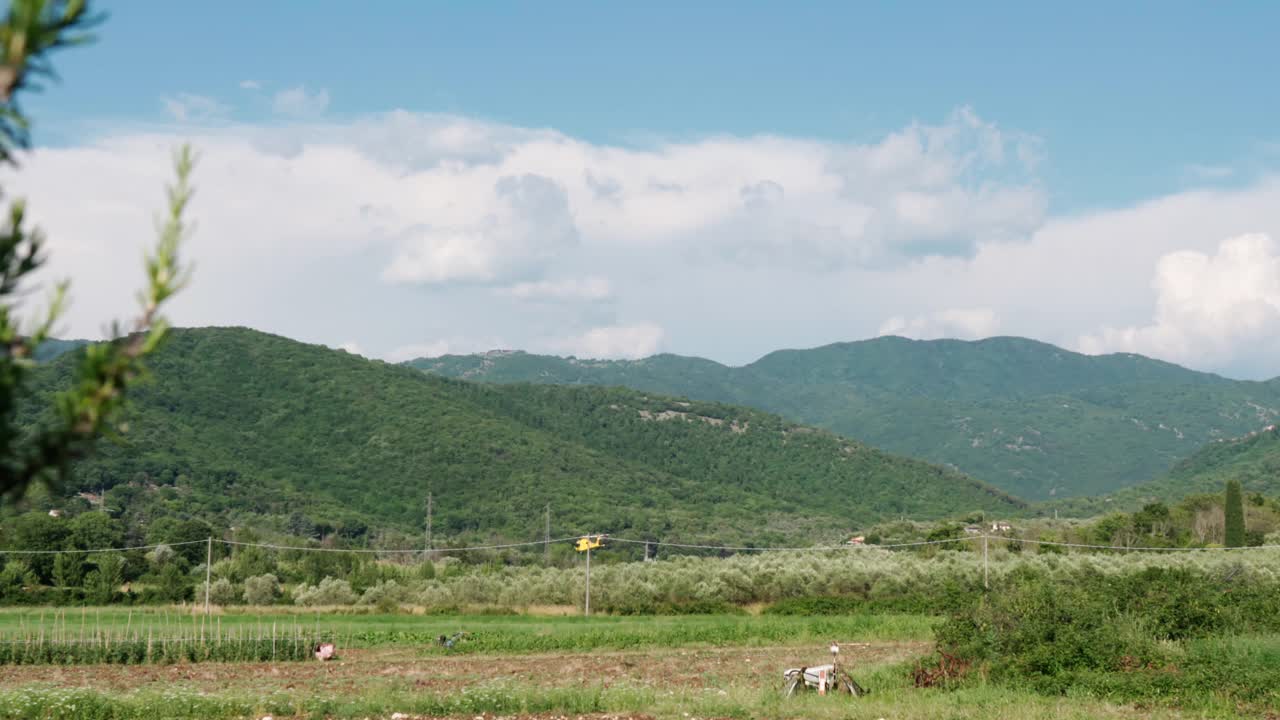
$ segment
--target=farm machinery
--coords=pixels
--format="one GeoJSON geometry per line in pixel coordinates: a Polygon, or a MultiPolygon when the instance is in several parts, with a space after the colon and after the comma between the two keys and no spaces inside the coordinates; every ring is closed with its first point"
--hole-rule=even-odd
{"type": "Polygon", "coordinates": [[[839,694],[846,693],[854,697],[866,696],[870,692],[861,686],[839,665],[839,646],[834,641],[829,648],[832,655],[832,662],[827,664],[787,669],[784,673],[784,697],[790,697],[801,691],[814,690],[824,695],[830,692],[839,694]]]}

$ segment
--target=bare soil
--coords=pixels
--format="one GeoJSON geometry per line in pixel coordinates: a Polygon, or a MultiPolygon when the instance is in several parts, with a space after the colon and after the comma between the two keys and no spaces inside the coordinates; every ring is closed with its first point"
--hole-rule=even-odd
{"type": "MultiPolygon", "coordinates": [[[[39,683],[106,691],[179,689],[212,692],[250,688],[259,693],[313,689],[330,694],[363,693],[375,687],[445,691],[476,685],[506,682],[533,687],[615,686],[695,689],[780,684],[784,668],[830,662],[823,648],[783,646],[740,648],[656,649],[614,652],[566,653],[505,656],[475,655],[423,655],[418,649],[402,647],[340,650],[337,658],[329,661],[266,663],[212,663],[163,665],[0,666],[0,687],[39,683]]],[[[840,661],[857,677],[857,667],[905,660],[928,652],[931,643],[917,642],[843,644],[840,661]]]]}

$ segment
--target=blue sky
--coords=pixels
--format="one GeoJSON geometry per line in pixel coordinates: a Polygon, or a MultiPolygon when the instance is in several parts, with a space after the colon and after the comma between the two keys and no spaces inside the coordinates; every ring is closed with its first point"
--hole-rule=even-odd
{"type": "MultiPolygon", "coordinates": [[[[305,299],[316,285],[342,284],[340,319],[407,308],[410,317],[346,332],[282,310],[273,289],[257,304],[243,300],[244,285],[218,275],[224,238],[201,238],[210,266],[178,321],[252,325],[380,356],[481,349],[491,342],[547,351],[627,356],[665,349],[741,363],[778,346],[817,344],[893,332],[923,337],[1021,333],[1089,352],[1137,351],[1235,375],[1269,377],[1280,367],[1256,341],[1280,323],[1273,196],[1280,155],[1280,97],[1271,78],[1280,6],[1273,3],[677,3],[171,2],[123,0],[102,5],[111,14],[96,45],[57,58],[63,82],[28,100],[51,173],[112,153],[192,138],[205,150],[315,188],[314,172],[343,172],[353,184],[322,204],[326,212],[350,198],[354,210],[309,233],[334,234],[313,250],[281,240],[276,249],[300,275],[297,304],[314,312],[335,295],[305,299]],[[356,195],[373,186],[431,194],[390,201],[356,195]],[[1054,270],[1092,254],[1096,271],[1063,278],[1054,270]],[[1241,288],[1232,279],[1245,266],[1266,269],[1241,288]],[[384,183],[407,174],[419,185],[384,183]]],[[[236,197],[232,168],[202,176],[207,230],[233,232],[248,200],[236,197]]],[[[280,186],[277,237],[303,231],[306,196],[280,186]]],[[[103,217],[69,217],[49,190],[50,220],[72,234],[113,228],[103,217]]],[[[69,330],[92,333],[87,313],[69,330]]],[[[67,264],[72,277],[94,269],[67,264]]]]}
{"type": "Polygon", "coordinates": [[[128,0],[103,4],[110,14],[97,49],[60,58],[66,86],[34,106],[62,124],[95,118],[154,119],[163,112],[157,97],[193,91],[232,102],[246,77],[274,86],[303,84],[330,89],[334,114],[348,115],[392,109],[468,114],[523,126],[550,127],[591,140],[625,143],[654,133],[666,137],[771,133],[859,142],[967,104],[996,123],[1035,134],[1047,142],[1044,175],[1053,211],[1066,211],[1131,202],[1183,187],[1196,166],[1225,169],[1280,140],[1280,94],[1271,89],[1280,6],[1266,2],[1219,4],[1189,2],[973,3],[799,3],[703,2],[604,3],[252,2],[185,3],[128,0]]]}

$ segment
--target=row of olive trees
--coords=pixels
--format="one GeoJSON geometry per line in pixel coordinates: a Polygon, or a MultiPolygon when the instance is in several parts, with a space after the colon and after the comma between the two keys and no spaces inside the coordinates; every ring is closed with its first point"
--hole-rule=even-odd
{"type": "MultiPolygon", "coordinates": [[[[856,600],[869,609],[936,612],[952,595],[982,593],[983,554],[969,550],[946,550],[929,555],[866,548],[827,552],[775,552],[719,558],[679,557],[655,562],[599,563],[592,567],[592,607],[607,612],[637,613],[662,612],[690,606],[738,606],[798,598],[839,596],[856,600]]],[[[447,609],[483,606],[518,609],[541,605],[580,606],[586,588],[584,567],[470,566],[443,561],[443,567],[428,572],[413,565],[380,565],[380,579],[362,584],[331,575],[314,583],[282,584],[274,575],[214,580],[212,597],[214,604],[292,604],[315,607],[366,606],[390,611],[405,606],[447,609]]],[[[1017,541],[991,541],[988,567],[991,587],[997,591],[1004,579],[1028,571],[1052,580],[1067,582],[1081,574],[1126,575],[1152,568],[1181,568],[1233,577],[1232,583],[1256,582],[1280,589],[1280,550],[1258,549],[1243,553],[1199,552],[1107,554],[1036,554],[1013,551],[1017,541]]]]}

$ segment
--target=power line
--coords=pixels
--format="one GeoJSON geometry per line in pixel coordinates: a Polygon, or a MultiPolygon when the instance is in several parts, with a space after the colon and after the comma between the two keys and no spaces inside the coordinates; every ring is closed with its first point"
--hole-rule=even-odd
{"type": "Polygon", "coordinates": [[[548,502],[545,507],[544,542],[544,565],[550,565],[551,535],[551,506],[548,502]]]}
{"type": "MultiPolygon", "coordinates": [[[[1061,542],[982,534],[963,537],[909,542],[863,545],[751,546],[684,543],[609,537],[606,542],[685,549],[742,552],[868,551],[878,549],[896,549],[994,540],[1007,542],[1080,549],[1137,552],[1181,552],[1279,550],[1280,544],[1236,547],[1174,547],[1124,546],[1061,542]]],[[[381,555],[422,554],[422,549],[393,549],[337,548],[236,541],[213,538],[212,542],[230,546],[253,547],[283,551],[346,553],[381,555]]],[[[131,546],[85,549],[39,550],[0,549],[0,555],[35,555],[86,554],[148,550],[164,546],[174,547],[210,543],[209,539],[131,546]]],[[[556,543],[577,541],[581,535],[521,542],[438,548],[431,549],[433,553],[443,553],[494,550],[549,546],[556,543]]]]}
{"type": "Polygon", "coordinates": [[[1025,539],[1000,536],[989,536],[993,539],[1032,544],[1087,549],[1130,551],[1188,552],[1219,551],[1237,551],[1275,549],[1280,549],[1280,545],[1275,544],[1267,545],[1232,547],[1211,546],[1207,547],[1167,547],[1145,546],[1120,546],[1087,544],[1025,539]]]}
{"type": "Polygon", "coordinates": [[[433,493],[429,492],[427,497],[426,510],[425,549],[425,554],[428,559],[431,557],[431,553],[433,541],[433,493]]]}
{"type": "Polygon", "coordinates": [[[766,552],[787,551],[791,552],[817,550],[825,551],[836,550],[867,550],[877,548],[884,549],[933,545],[965,542],[978,536],[891,544],[869,545],[852,545],[848,544],[832,545],[786,546],[741,546],[677,543],[669,542],[608,537],[608,540],[612,542],[672,547],[687,549],[699,549],[744,552],[753,551],[766,552]]]}
{"type": "Polygon", "coordinates": [[[207,543],[208,539],[146,545],[104,548],[84,549],[38,550],[0,549],[0,554],[42,555],[47,554],[87,554],[107,552],[118,552],[153,549],[163,546],[172,547],[207,543]]]}
{"type": "MultiPolygon", "coordinates": [[[[267,543],[254,543],[226,540],[217,540],[227,545],[249,547],[257,547],[269,549],[311,552],[338,552],[372,554],[421,554],[422,549],[354,549],[280,545],[267,543]]],[[[505,549],[525,547],[540,546],[549,541],[542,540],[525,542],[432,549],[432,553],[440,553],[505,549]]],[[[577,541],[578,536],[551,539],[549,543],[577,541]]]]}

